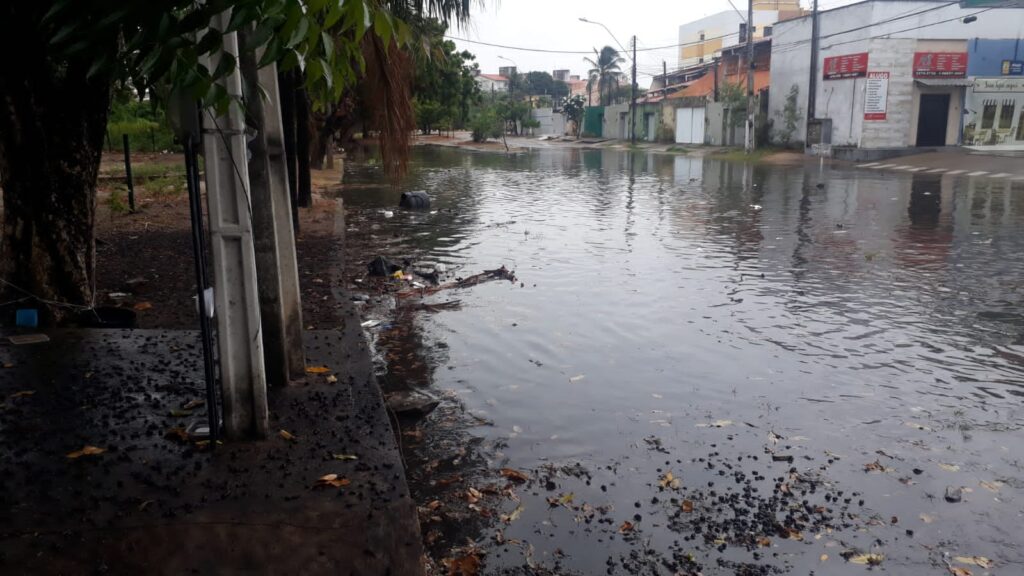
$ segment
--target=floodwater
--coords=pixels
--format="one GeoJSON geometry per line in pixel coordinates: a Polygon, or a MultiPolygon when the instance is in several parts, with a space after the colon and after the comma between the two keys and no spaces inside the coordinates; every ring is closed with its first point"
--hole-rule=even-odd
{"type": "MultiPolygon", "coordinates": [[[[348,237],[361,247],[354,258],[376,255],[444,263],[454,278],[505,265],[519,278],[435,293],[421,302],[459,301],[451,310],[414,311],[419,299],[374,298],[363,314],[385,322],[368,333],[381,351],[387,388],[420,387],[442,396],[442,404],[425,422],[404,424],[407,460],[428,546],[438,561],[482,562],[483,573],[630,574],[860,574],[870,570],[899,574],[947,573],[961,567],[975,574],[1024,574],[1024,541],[1019,532],[1024,508],[1024,182],[875,172],[845,167],[747,165],[700,158],[607,150],[535,150],[512,155],[417,147],[403,190],[428,190],[433,212],[399,212],[395,190],[380,186],[380,167],[356,160],[345,168],[348,237]],[[504,466],[530,476],[524,485],[498,474],[504,466]]],[[[361,261],[350,265],[351,277],[365,272],[361,261]]]]}

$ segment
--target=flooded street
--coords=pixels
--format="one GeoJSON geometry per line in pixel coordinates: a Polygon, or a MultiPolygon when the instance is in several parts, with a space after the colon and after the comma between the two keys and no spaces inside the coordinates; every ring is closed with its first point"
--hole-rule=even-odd
{"type": "Polygon", "coordinates": [[[425,389],[441,397],[440,407],[420,422],[402,422],[404,449],[426,543],[437,561],[466,567],[480,560],[484,574],[855,574],[883,570],[891,574],[1024,573],[1024,431],[1024,182],[933,175],[882,173],[813,164],[753,166],[704,158],[604,150],[554,149],[505,154],[422,147],[415,149],[403,190],[427,190],[432,211],[404,212],[373,162],[347,161],[345,198],[350,288],[374,294],[362,311],[381,358],[384,389],[425,389]],[[516,282],[498,281],[399,299],[354,285],[375,255],[441,264],[449,280],[504,266],[516,273],[516,282]]]}

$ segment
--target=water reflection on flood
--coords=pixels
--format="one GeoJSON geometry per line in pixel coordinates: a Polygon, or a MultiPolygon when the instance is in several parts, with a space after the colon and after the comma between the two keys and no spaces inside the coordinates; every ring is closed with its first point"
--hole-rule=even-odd
{"type": "MultiPolygon", "coordinates": [[[[664,509],[657,480],[669,464],[686,485],[708,480],[693,461],[714,451],[748,456],[738,467],[768,467],[769,481],[776,470],[762,460],[782,436],[798,467],[819,469],[867,500],[858,517],[900,517],[900,525],[868,529],[893,571],[943,567],[934,551],[983,556],[1020,567],[1024,557],[1013,528],[1020,512],[1021,398],[1024,394],[1024,183],[920,174],[896,174],[812,166],[753,166],[682,156],[570,149],[507,155],[417,148],[405,189],[429,190],[437,213],[379,213],[395,204],[395,191],[358,185],[345,194],[350,234],[368,236],[373,253],[443,263],[463,276],[502,265],[515,269],[524,286],[494,283],[431,298],[462,300],[460,310],[421,315],[405,323],[425,350],[428,367],[416,365],[414,383],[447,392],[451,405],[494,424],[460,431],[479,445],[486,464],[534,471],[551,464],[579,463],[589,471],[588,482],[568,476],[558,482],[559,491],[571,486],[578,500],[614,506],[612,530],[588,530],[544,505],[545,491],[523,497],[522,518],[502,528],[504,536],[530,542],[541,565],[587,574],[640,567],[607,561],[639,546],[613,529],[636,513],[648,548],[700,557],[706,573],[730,573],[730,561],[764,563],[786,570],[863,571],[817,541],[773,543],[771,550],[718,553],[707,541],[680,539],[664,509]],[[943,503],[942,494],[949,485],[972,487],[963,504],[943,503]],[[863,471],[882,451],[888,459],[882,475],[863,471]],[[644,440],[653,437],[673,455],[670,463],[644,440]],[[823,552],[834,558],[828,570],[816,566],[823,552]],[[979,482],[999,482],[998,494],[977,486],[979,482]]],[[[368,184],[381,178],[376,167],[354,163],[347,168],[346,183],[368,184]]],[[[487,567],[516,566],[524,560],[494,545],[487,567]]],[[[392,376],[402,373],[401,355],[392,354],[392,376]]]]}

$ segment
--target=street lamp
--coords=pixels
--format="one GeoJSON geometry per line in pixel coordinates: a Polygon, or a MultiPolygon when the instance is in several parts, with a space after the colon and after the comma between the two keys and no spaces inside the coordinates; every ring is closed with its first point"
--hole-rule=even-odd
{"type": "Polygon", "coordinates": [[[580,22],[598,25],[605,29],[626,56],[631,62],[632,68],[631,94],[630,109],[630,140],[631,144],[635,144],[636,140],[636,61],[635,57],[636,47],[636,35],[633,36],[633,57],[629,58],[629,53],[607,26],[602,23],[590,20],[584,17],[579,17],[580,22]]]}

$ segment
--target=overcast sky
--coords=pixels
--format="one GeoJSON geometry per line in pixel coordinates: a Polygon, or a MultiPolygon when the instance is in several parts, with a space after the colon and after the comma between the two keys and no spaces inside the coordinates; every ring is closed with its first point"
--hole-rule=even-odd
{"type": "MultiPolygon", "coordinates": [[[[451,28],[448,35],[495,44],[553,50],[587,51],[616,43],[601,26],[580,22],[580,16],[607,26],[622,45],[628,48],[631,35],[637,34],[639,49],[678,44],[678,27],[682,24],[732,8],[726,0],[485,0],[484,9],[475,4],[472,21],[466,29],[451,28]]],[[[499,67],[511,64],[498,56],[514,60],[520,71],[566,69],[584,77],[589,67],[583,61],[584,54],[551,54],[492,47],[456,41],[459,48],[473,52],[484,73],[496,73],[499,67]]],[[[667,48],[659,50],[637,52],[638,82],[642,87],[650,84],[650,76],[661,72],[663,59],[670,70],[677,64],[678,48],[667,48]]],[[[850,3],[854,0],[819,0],[819,8],[824,9],[850,3]]],[[[746,0],[732,0],[736,7],[745,12],[746,0]]],[[[628,72],[628,64],[622,64],[623,71],[628,72]]],[[[803,0],[803,6],[809,6],[809,0],[803,0]]]]}

